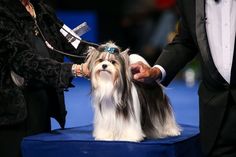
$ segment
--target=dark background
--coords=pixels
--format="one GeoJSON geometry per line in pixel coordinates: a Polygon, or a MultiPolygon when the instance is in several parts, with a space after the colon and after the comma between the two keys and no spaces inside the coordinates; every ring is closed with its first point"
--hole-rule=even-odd
{"type": "Polygon", "coordinates": [[[94,12],[97,16],[98,20],[98,27],[97,25],[98,31],[98,41],[100,42],[109,40],[120,41],[122,37],[119,37],[122,35],[120,27],[124,2],[124,0],[111,0],[113,1],[101,0],[98,1],[94,0],[62,0],[58,1],[54,0],[51,0],[46,2],[50,4],[50,5],[58,11],[59,10],[82,11],[81,12],[85,11],[89,11],[94,12]]]}
{"type": "MultiPolygon", "coordinates": [[[[100,44],[111,40],[124,49],[129,48],[131,53],[137,53],[144,57],[151,65],[155,62],[161,51],[163,46],[163,41],[161,45],[150,45],[149,41],[158,22],[159,18],[162,14],[164,10],[158,10],[154,4],[155,0],[116,0],[109,1],[105,0],[101,0],[97,1],[93,0],[62,0],[58,1],[54,0],[43,0],[49,4],[57,11],[70,11],[91,12],[95,14],[97,18],[97,42],[100,44]]],[[[166,36],[163,37],[166,38],[166,36]]]]}

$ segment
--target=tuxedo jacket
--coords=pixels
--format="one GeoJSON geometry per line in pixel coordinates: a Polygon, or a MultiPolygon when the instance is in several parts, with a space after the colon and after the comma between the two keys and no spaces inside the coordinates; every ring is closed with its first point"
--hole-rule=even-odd
{"type": "MultiPolygon", "coordinates": [[[[206,155],[210,152],[213,147],[220,129],[226,109],[228,98],[231,94],[235,102],[236,98],[236,90],[234,85],[227,83],[218,71],[214,64],[209,45],[206,31],[205,4],[205,0],[178,0],[177,3],[178,8],[181,15],[180,24],[180,31],[172,43],[168,45],[163,51],[162,55],[158,59],[156,63],[162,66],[166,71],[166,76],[162,83],[167,86],[169,83],[182,68],[200,52],[200,57],[203,76],[198,92],[199,96],[200,124],[200,135],[202,146],[202,152],[206,155]]],[[[236,46],[235,45],[234,52],[235,53],[236,46]]]]}

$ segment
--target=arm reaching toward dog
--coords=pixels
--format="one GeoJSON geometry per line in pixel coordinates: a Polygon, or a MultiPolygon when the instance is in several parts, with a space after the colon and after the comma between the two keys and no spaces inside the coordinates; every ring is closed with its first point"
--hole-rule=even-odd
{"type": "Polygon", "coordinates": [[[130,65],[131,66],[131,70],[133,74],[133,79],[144,83],[151,83],[157,80],[160,80],[162,78],[162,74],[160,69],[156,67],[150,67],[142,62],[140,61],[137,62],[130,65]]]}
{"type": "Polygon", "coordinates": [[[84,77],[88,78],[90,76],[90,72],[88,68],[88,64],[87,63],[83,63],[81,64],[73,64],[72,67],[72,74],[77,77],[77,76],[84,77]]]}

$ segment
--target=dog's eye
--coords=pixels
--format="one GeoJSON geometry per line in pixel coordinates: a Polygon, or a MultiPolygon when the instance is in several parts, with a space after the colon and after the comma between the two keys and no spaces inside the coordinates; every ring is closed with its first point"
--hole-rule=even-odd
{"type": "Polygon", "coordinates": [[[116,61],[114,60],[109,61],[113,64],[116,64],[116,61]]]}
{"type": "Polygon", "coordinates": [[[97,61],[99,62],[103,62],[104,60],[102,58],[97,61]]]}

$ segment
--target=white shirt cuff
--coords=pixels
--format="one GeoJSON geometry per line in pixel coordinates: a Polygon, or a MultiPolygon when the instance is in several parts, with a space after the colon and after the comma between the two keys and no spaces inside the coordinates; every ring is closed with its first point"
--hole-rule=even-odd
{"type": "Polygon", "coordinates": [[[161,78],[156,80],[159,84],[163,79],[164,79],[166,75],[166,71],[165,70],[162,66],[158,65],[156,65],[152,67],[155,67],[159,69],[160,69],[162,76],[161,78]]]}

